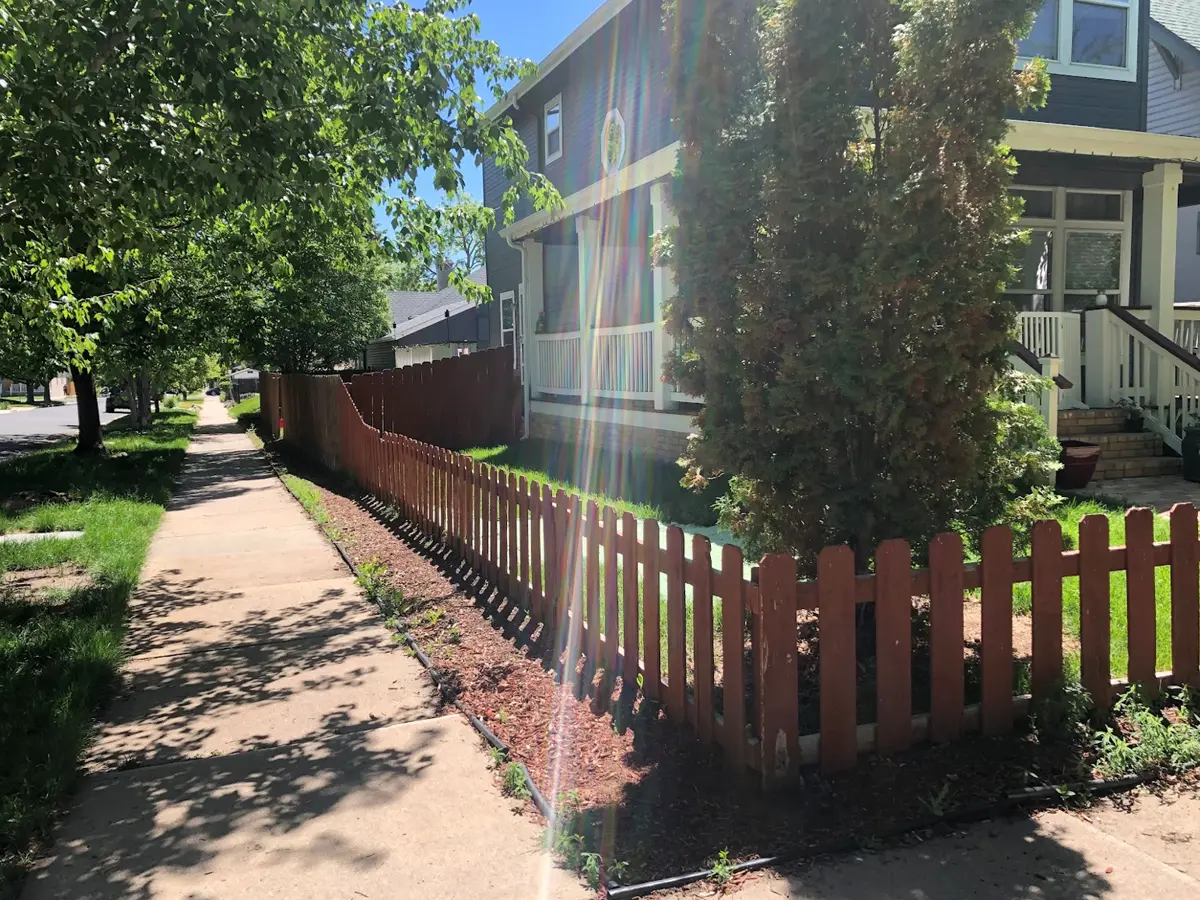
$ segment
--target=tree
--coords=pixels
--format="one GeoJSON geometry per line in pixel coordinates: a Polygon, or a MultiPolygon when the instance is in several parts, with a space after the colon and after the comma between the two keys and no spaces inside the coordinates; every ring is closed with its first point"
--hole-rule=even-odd
{"type": "MultiPolygon", "coordinates": [[[[934,534],[960,524],[971,530],[999,516],[1013,489],[991,479],[1000,455],[1013,453],[1006,416],[1013,407],[999,402],[1015,314],[1001,296],[1015,257],[1017,205],[1006,193],[1015,164],[1004,147],[1008,110],[1043,101],[1048,82],[1041,64],[1014,73],[1015,43],[1029,28],[1041,0],[863,0],[848,4],[815,0],[677,0],[673,11],[675,42],[671,75],[682,147],[674,195],[679,224],[671,238],[679,295],[669,306],[667,325],[679,344],[668,371],[689,392],[707,398],[691,457],[691,478],[699,483],[715,469],[734,472],[722,519],[759,546],[793,552],[809,567],[823,545],[849,543],[864,571],[879,540],[905,536],[920,548],[934,534]]],[[[1027,460],[1037,470],[1053,466],[1041,442],[1027,460]]]]}
{"type": "Polygon", "coordinates": [[[27,401],[33,404],[35,386],[40,383],[45,385],[45,402],[50,403],[50,383],[65,367],[57,347],[42,330],[29,326],[17,316],[6,316],[0,313],[0,378],[26,383],[27,401]]]}
{"type": "Polygon", "coordinates": [[[391,290],[431,291],[436,289],[442,267],[447,263],[452,263],[462,272],[469,274],[483,265],[486,233],[495,224],[493,212],[468,195],[439,207],[434,212],[437,218],[432,237],[424,246],[424,252],[410,259],[390,262],[385,266],[386,289],[391,290]]]}
{"type": "Polygon", "coordinates": [[[507,82],[528,72],[526,65],[502,58],[494,42],[480,40],[476,16],[458,15],[459,0],[428,0],[421,9],[362,0],[219,0],[191,5],[164,0],[62,0],[13,0],[0,10],[0,192],[0,264],[16,286],[2,304],[45,330],[69,358],[80,386],[80,449],[100,449],[102,441],[89,372],[109,317],[117,308],[148,297],[154,285],[124,279],[120,273],[129,252],[155,253],[159,245],[246,207],[266,208],[281,204],[318,227],[335,198],[347,194],[370,203],[390,184],[399,255],[412,258],[434,228],[438,218],[416,195],[417,174],[431,168],[437,187],[452,194],[462,189],[461,161],[484,155],[495,159],[512,184],[503,204],[506,219],[522,192],[542,206],[555,196],[545,180],[524,170],[528,152],[508,120],[491,121],[481,114],[477,81],[499,98],[507,82]]]}
{"type": "Polygon", "coordinates": [[[286,373],[328,371],[359,359],[367,343],[388,330],[388,308],[383,292],[382,251],[367,220],[344,224],[335,229],[306,229],[266,252],[272,259],[269,267],[261,263],[255,270],[270,277],[242,293],[242,301],[231,315],[238,322],[239,346],[244,356],[259,367],[286,373]]]}

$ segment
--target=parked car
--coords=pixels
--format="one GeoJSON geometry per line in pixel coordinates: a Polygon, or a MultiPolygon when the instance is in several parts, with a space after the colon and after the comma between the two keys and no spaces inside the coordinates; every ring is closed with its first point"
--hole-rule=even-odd
{"type": "Polygon", "coordinates": [[[128,392],[124,389],[114,389],[107,394],[105,404],[105,410],[110,413],[115,412],[120,408],[130,410],[132,409],[130,398],[128,392]]]}
{"type": "Polygon", "coordinates": [[[220,388],[213,387],[206,390],[205,393],[208,396],[220,396],[220,388]]]}

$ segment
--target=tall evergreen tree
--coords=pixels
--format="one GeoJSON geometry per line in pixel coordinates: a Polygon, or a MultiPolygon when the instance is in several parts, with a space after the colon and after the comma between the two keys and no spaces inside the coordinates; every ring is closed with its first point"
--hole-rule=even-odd
{"type": "MultiPolygon", "coordinates": [[[[1013,263],[1018,205],[1006,193],[1015,164],[1004,146],[1009,111],[1043,101],[1048,83],[1041,64],[1015,71],[1015,43],[1029,28],[1041,0],[770,0],[678,0],[673,11],[675,116],[684,143],[674,197],[680,223],[672,241],[680,294],[668,309],[668,327],[679,340],[669,374],[707,401],[691,460],[694,479],[719,469],[736,473],[722,508],[724,520],[758,546],[791,550],[810,563],[825,544],[850,543],[863,569],[880,539],[905,536],[918,544],[956,524],[972,528],[997,518],[1012,489],[996,482],[997,455],[1012,453],[1010,415],[1028,415],[1000,399],[1015,311],[1001,297],[1013,263]]],[[[1050,466],[1049,449],[1043,441],[1031,459],[1050,466]]]]}

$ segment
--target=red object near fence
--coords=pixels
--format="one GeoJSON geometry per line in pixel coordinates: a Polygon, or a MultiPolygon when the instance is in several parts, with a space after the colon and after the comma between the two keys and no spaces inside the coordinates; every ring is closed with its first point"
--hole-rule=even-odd
{"type": "Polygon", "coordinates": [[[715,569],[707,539],[693,538],[689,557],[681,529],[614,513],[613,509],[511,475],[406,436],[383,433],[373,422],[418,422],[420,429],[443,429],[409,407],[393,417],[394,389],[377,389],[380,381],[354,384],[363,412],[340,379],[263,378],[264,422],[278,421],[287,407],[288,441],[323,460],[392,505],[429,536],[452,548],[539,624],[564,677],[605,669],[607,687],[640,679],[642,692],[676,722],[690,724],[699,740],[721,746],[732,767],[756,769],[765,788],[793,783],[802,765],[817,764],[829,771],[851,768],[863,751],[896,752],[922,740],[948,741],[967,730],[1010,733],[1033,698],[1014,694],[1013,601],[1015,585],[1031,585],[1032,658],[1027,660],[1033,697],[1047,696],[1063,676],[1063,589],[1066,579],[1078,579],[1080,603],[1079,652],[1082,684],[1103,708],[1127,682],[1110,680],[1110,574],[1126,571],[1130,677],[1154,690],[1166,684],[1200,684],[1200,546],[1196,508],[1184,503],[1171,510],[1171,541],[1154,544],[1152,512],[1135,508],[1126,514],[1127,547],[1110,547],[1108,519],[1091,515],[1081,522],[1079,551],[1064,551],[1058,522],[1035,524],[1030,558],[1014,558],[1012,532],[1006,527],[991,528],[983,538],[980,563],[964,564],[962,538],[948,533],[931,541],[928,568],[913,569],[908,543],[888,540],[878,548],[873,575],[857,574],[849,547],[823,549],[815,580],[798,580],[794,559],[768,554],[748,577],[738,548],[725,546],[715,569]],[[861,721],[862,693],[856,608],[875,604],[875,721],[861,721]],[[1155,569],[1170,567],[1171,672],[1155,672],[1155,569]],[[979,591],[980,702],[968,705],[965,690],[964,610],[979,591]],[[925,605],[929,611],[928,704],[915,708],[913,621],[925,605]],[[814,629],[820,657],[802,671],[810,682],[800,689],[800,626],[814,629]]]}

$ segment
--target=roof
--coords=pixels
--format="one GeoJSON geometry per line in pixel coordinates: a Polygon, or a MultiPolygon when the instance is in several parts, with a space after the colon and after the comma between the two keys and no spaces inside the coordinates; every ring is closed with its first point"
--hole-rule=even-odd
{"type": "MultiPolygon", "coordinates": [[[[452,285],[441,290],[431,292],[409,291],[393,291],[386,294],[389,305],[389,319],[392,326],[389,332],[370,343],[389,342],[399,340],[447,317],[447,313],[452,317],[472,308],[475,304],[465,299],[452,285]]],[[[469,280],[480,285],[486,285],[486,269],[481,267],[470,274],[469,280]]]]}
{"type": "Polygon", "coordinates": [[[1151,0],[1150,5],[1151,18],[1196,49],[1200,51],[1200,0],[1151,0]]]}
{"type": "Polygon", "coordinates": [[[540,63],[535,74],[519,83],[486,112],[487,118],[494,119],[516,104],[519,99],[554,70],[559,65],[628,6],[634,0],[605,0],[602,4],[540,63]]]}

